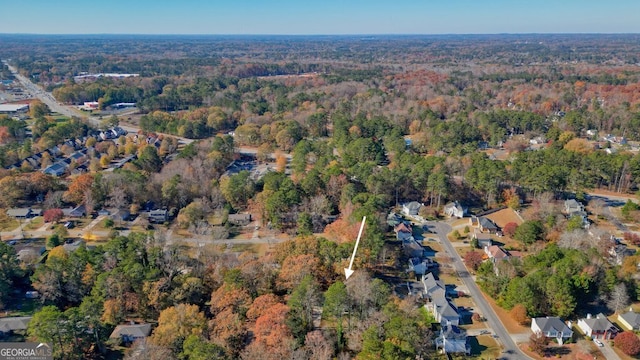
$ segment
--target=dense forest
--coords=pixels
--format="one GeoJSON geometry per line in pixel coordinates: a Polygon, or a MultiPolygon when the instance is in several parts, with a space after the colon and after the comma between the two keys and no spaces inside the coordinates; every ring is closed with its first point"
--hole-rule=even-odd
{"type": "MultiPolygon", "coordinates": [[[[549,315],[576,317],[592,306],[610,304],[615,291],[636,300],[639,294],[631,260],[615,266],[604,261],[609,248],[588,240],[581,224],[561,216],[555,202],[569,195],[587,203],[586,192],[597,189],[633,195],[640,179],[640,60],[638,35],[540,35],[351,37],[57,36],[1,35],[0,56],[67,106],[97,100],[101,112],[118,103],[135,103],[139,113],[122,118],[105,116],[104,124],[112,126],[126,120],[141,132],[103,141],[87,140],[89,171],[60,179],[34,170],[24,159],[71,139],[85,138],[99,132],[78,119],[59,119],[40,103],[32,103],[28,122],[0,114],[0,209],[41,202],[45,211],[84,204],[91,212],[108,206],[137,212],[148,204],[168,210],[174,222],[123,236],[114,230],[102,244],[67,253],[56,238],[48,238],[46,256],[26,264],[16,262],[13,247],[0,242],[0,307],[9,308],[14,297],[8,288],[37,289],[42,300],[29,328],[28,337],[55,344],[58,358],[103,358],[110,347],[106,337],[115,326],[129,320],[153,322],[154,332],[144,350],[149,358],[210,359],[373,359],[434,358],[432,319],[419,298],[399,296],[383,275],[389,268],[404,269],[406,260],[392,240],[386,218],[391,209],[406,201],[423,202],[421,217],[438,219],[446,202],[458,199],[478,211],[500,207],[527,208],[524,222],[510,234],[529,256],[506,264],[497,273],[490,262],[474,264],[481,287],[507,309],[524,308],[526,317],[549,315]],[[234,227],[210,219],[251,212],[263,228],[292,237],[264,255],[226,251],[224,246],[193,247],[164,237],[169,230],[217,240],[233,237],[234,227]],[[248,171],[228,172],[240,146],[255,150],[255,162],[274,167],[259,178],[248,171]],[[366,214],[367,224],[356,276],[346,281],[341,277],[352,251],[359,221],[366,214]],[[135,155],[135,160],[114,171],[103,171],[112,160],[135,155]],[[100,73],[139,74],[128,78],[100,77],[89,80],[77,76],[100,73]],[[313,324],[317,309],[322,309],[322,330],[313,324]],[[179,148],[177,137],[197,140],[179,148]],[[157,146],[141,140],[158,139],[157,146]]],[[[638,208],[628,204],[627,220],[638,219],[638,208]]],[[[592,231],[603,240],[612,234],[592,231]]]]}

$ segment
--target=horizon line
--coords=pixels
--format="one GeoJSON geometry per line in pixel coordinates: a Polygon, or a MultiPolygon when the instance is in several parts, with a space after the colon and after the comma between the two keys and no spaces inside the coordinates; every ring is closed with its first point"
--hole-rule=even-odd
{"type": "Polygon", "coordinates": [[[354,36],[467,36],[490,35],[640,35],[640,32],[514,32],[461,33],[346,33],[324,34],[316,33],[312,34],[294,33],[223,33],[30,33],[20,32],[14,33],[4,32],[0,32],[0,36],[8,35],[29,36],[65,36],[69,35],[74,36],[235,36],[239,37],[244,36],[288,36],[297,37],[308,36],[312,37],[333,36],[343,37],[354,36]]]}

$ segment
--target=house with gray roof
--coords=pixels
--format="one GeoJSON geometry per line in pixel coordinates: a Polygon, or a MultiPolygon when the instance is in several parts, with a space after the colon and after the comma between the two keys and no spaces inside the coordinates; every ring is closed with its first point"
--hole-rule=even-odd
{"type": "Polygon", "coordinates": [[[422,278],[422,282],[427,300],[432,301],[439,297],[446,297],[446,287],[443,281],[436,279],[433,273],[426,273],[422,278]]]}
{"type": "Polygon", "coordinates": [[[496,224],[492,221],[489,219],[485,217],[481,217],[479,218],[478,219],[478,224],[480,231],[485,232],[487,232],[493,234],[497,232],[498,228],[496,224]]]}
{"type": "Polygon", "coordinates": [[[554,338],[557,340],[558,344],[562,345],[565,341],[571,338],[573,334],[572,330],[558,317],[540,317],[538,318],[533,318],[531,321],[531,330],[535,333],[540,333],[544,334],[547,338],[554,338]]]}
{"type": "Polygon", "coordinates": [[[29,208],[11,208],[6,211],[6,214],[11,217],[13,217],[19,219],[26,219],[32,217],[32,210],[29,208]]]}
{"type": "Polygon", "coordinates": [[[623,314],[619,314],[617,318],[618,322],[627,329],[632,331],[636,331],[640,330],[640,314],[636,313],[630,309],[629,311],[623,314]]]}
{"type": "Polygon", "coordinates": [[[467,213],[467,208],[462,206],[458,201],[457,201],[446,204],[444,208],[444,212],[447,216],[454,217],[463,218],[467,213]]]}
{"type": "Polygon", "coordinates": [[[460,320],[460,316],[458,312],[457,307],[452,304],[450,300],[443,296],[442,297],[438,296],[432,303],[426,305],[431,309],[431,310],[437,322],[438,322],[444,325],[452,325],[459,326],[460,320]]]}
{"type": "Polygon", "coordinates": [[[125,343],[131,343],[137,340],[144,339],[150,335],[151,331],[151,324],[146,323],[142,324],[136,324],[118,325],[114,330],[109,337],[111,339],[119,339],[125,343]]]}
{"type": "Polygon", "coordinates": [[[12,317],[0,318],[0,337],[6,336],[16,331],[25,331],[27,328],[30,321],[32,317],[28,316],[29,317],[12,317]]]}
{"type": "Polygon", "coordinates": [[[54,176],[58,177],[64,175],[67,169],[68,165],[62,162],[56,162],[43,170],[43,173],[54,176]]]}
{"type": "Polygon", "coordinates": [[[441,349],[444,354],[463,354],[470,355],[471,351],[471,347],[465,330],[454,325],[446,324],[441,327],[439,334],[435,340],[436,349],[441,349]]]}
{"type": "Polygon", "coordinates": [[[413,202],[406,203],[402,205],[402,211],[405,215],[412,216],[418,215],[419,211],[419,210],[422,206],[423,205],[416,201],[411,201],[413,202]]]}
{"type": "Polygon", "coordinates": [[[594,317],[589,313],[585,319],[579,319],[577,324],[580,329],[585,335],[595,339],[608,340],[613,338],[618,334],[618,330],[607,318],[604,314],[600,313],[594,317]]]}

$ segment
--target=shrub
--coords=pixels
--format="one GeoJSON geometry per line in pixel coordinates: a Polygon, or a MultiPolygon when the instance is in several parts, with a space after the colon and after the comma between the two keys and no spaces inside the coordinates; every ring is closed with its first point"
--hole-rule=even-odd
{"type": "Polygon", "coordinates": [[[640,353],[640,340],[636,334],[630,331],[625,331],[616,336],[614,340],[614,345],[619,348],[621,351],[630,356],[634,356],[640,353]]]}

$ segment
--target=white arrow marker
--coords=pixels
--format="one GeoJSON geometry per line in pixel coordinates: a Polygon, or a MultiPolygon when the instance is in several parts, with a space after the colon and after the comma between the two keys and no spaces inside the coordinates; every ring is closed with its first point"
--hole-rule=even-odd
{"type": "Polygon", "coordinates": [[[352,267],[355,257],[359,243],[364,227],[366,218],[366,216],[363,216],[363,218],[359,231],[357,238],[352,256],[350,261],[349,268],[345,268],[345,274],[347,280],[354,272],[354,270],[352,270],[352,267]]]}

